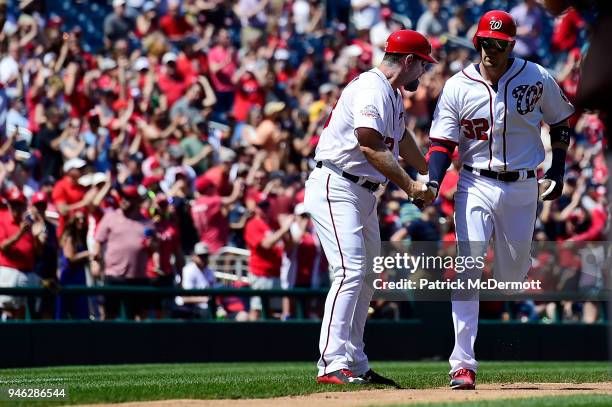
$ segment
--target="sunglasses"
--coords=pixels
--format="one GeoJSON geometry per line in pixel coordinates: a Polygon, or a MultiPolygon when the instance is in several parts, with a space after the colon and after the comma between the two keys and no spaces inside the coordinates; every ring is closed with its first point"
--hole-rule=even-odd
{"type": "Polygon", "coordinates": [[[485,49],[495,49],[501,52],[503,52],[507,49],[511,42],[507,41],[490,38],[481,38],[479,41],[481,46],[485,49]]]}

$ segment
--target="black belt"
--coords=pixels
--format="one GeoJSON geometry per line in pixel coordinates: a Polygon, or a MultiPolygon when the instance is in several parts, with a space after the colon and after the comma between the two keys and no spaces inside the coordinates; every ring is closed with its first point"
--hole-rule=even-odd
{"type": "MultiPolygon", "coordinates": [[[[485,169],[475,169],[468,165],[464,164],[463,168],[470,172],[475,173],[475,172],[480,175],[505,182],[513,182],[518,181],[521,177],[521,171],[505,171],[497,172],[485,169]]],[[[525,179],[534,178],[535,176],[535,170],[525,170],[527,174],[525,179]]]]}
{"type": "MultiPolygon", "coordinates": [[[[342,171],[341,175],[345,178],[368,190],[372,192],[376,191],[379,187],[381,183],[375,183],[367,180],[360,184],[359,182],[360,178],[359,176],[353,175],[344,171],[342,171]]],[[[317,168],[322,168],[323,164],[320,160],[316,165],[317,168]]]]}

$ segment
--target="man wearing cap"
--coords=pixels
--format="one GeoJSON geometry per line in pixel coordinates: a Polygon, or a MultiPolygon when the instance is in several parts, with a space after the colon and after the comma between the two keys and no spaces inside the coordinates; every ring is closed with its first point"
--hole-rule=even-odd
{"type": "Polygon", "coordinates": [[[165,95],[168,108],[171,108],[186,92],[190,85],[189,78],[185,78],[177,68],[177,55],[173,52],[166,52],[162,58],[162,67],[161,67],[158,79],[158,85],[160,89],[165,95]]]}
{"type": "MultiPolygon", "coordinates": [[[[198,242],[194,247],[192,257],[182,269],[181,287],[186,290],[197,289],[203,289],[212,288],[217,285],[214,273],[208,265],[209,259],[209,249],[205,242],[198,242]]],[[[205,296],[185,296],[180,298],[180,302],[187,305],[196,317],[205,318],[209,317],[209,309],[208,305],[209,297],[205,296]]]]}
{"type": "Polygon", "coordinates": [[[52,199],[60,214],[58,229],[58,237],[62,234],[65,217],[73,211],[87,206],[90,200],[86,198],[86,188],[78,183],[82,174],[82,170],[86,163],[85,161],[79,158],[74,158],[65,162],[63,166],[64,177],[59,180],[53,188],[52,199]]]}
{"type": "MultiPolygon", "coordinates": [[[[481,55],[481,63],[469,65],[446,82],[438,100],[430,132],[429,184],[437,191],[444,178],[454,150],[458,146],[461,168],[455,196],[455,221],[459,255],[465,258],[486,256],[488,243],[493,239],[494,259],[494,279],[506,282],[523,282],[531,265],[530,251],[539,198],[545,201],[558,199],[562,194],[566,155],[572,133],[567,120],[574,112],[574,108],[547,70],[539,65],[511,56],[515,41],[516,25],[511,15],[501,10],[492,10],[482,15],[473,39],[474,46],[481,55]],[[552,165],[539,182],[536,178],[536,169],[544,159],[545,152],[541,137],[541,122],[549,124],[552,153],[552,165]]],[[[474,389],[478,364],[475,358],[474,347],[478,327],[479,291],[466,289],[452,291],[452,315],[455,334],[455,345],[449,359],[452,389],[474,389]]],[[[482,268],[475,267],[466,270],[458,276],[466,285],[482,276],[482,268]]]]}
{"type": "MultiPolygon", "coordinates": [[[[40,248],[31,231],[32,220],[26,216],[27,201],[21,190],[14,188],[7,192],[5,198],[8,204],[8,211],[0,217],[0,287],[23,287],[40,285],[40,279],[34,271],[36,253],[40,248]]],[[[25,314],[25,297],[2,296],[0,298],[0,307],[4,312],[5,316],[23,320],[25,314]]]]}
{"type": "Polygon", "coordinates": [[[381,249],[376,192],[380,186],[390,180],[420,205],[429,204],[435,195],[425,184],[412,180],[398,162],[399,155],[422,174],[427,174],[426,162],[406,128],[403,100],[400,87],[414,92],[427,64],[437,62],[430,55],[431,47],[425,36],[410,30],[401,30],[389,35],[383,61],[378,67],[361,74],[345,88],[325,124],[315,155],[316,165],[307,182],[304,203],[314,222],[316,230],[333,274],[333,280],[326,302],[319,343],[320,354],[317,382],[337,384],[393,383],[370,370],[364,350],[363,333],[374,288],[370,280],[373,275],[368,262],[379,255],[381,249]]]}
{"type": "MultiPolygon", "coordinates": [[[[144,217],[140,211],[142,200],[137,187],[133,185],[123,185],[120,189],[121,203],[119,209],[105,214],[101,220],[95,233],[95,243],[92,252],[92,270],[103,270],[106,285],[145,285],[149,283],[146,274],[147,263],[152,251],[152,235],[154,231],[154,226],[152,222],[144,217]]],[[[144,317],[146,302],[139,298],[134,298],[126,302],[128,317],[144,317]]],[[[120,304],[115,296],[106,297],[105,311],[108,319],[116,318],[119,314],[120,304]]]]}

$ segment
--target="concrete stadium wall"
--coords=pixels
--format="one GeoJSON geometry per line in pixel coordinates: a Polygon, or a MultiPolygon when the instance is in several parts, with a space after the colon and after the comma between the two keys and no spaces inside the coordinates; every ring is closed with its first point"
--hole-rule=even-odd
{"type": "MultiPolygon", "coordinates": [[[[0,354],[0,368],[41,366],[140,363],[310,360],[314,362],[318,357],[317,347],[320,322],[264,322],[246,323],[224,322],[85,322],[12,322],[0,323],[3,350],[0,354]]],[[[477,343],[477,353],[480,360],[605,360],[609,358],[607,325],[552,325],[484,322],[480,325],[477,343]]],[[[447,359],[452,347],[452,326],[447,322],[426,321],[373,321],[368,323],[366,330],[366,351],[372,360],[402,360],[447,359]]]]}

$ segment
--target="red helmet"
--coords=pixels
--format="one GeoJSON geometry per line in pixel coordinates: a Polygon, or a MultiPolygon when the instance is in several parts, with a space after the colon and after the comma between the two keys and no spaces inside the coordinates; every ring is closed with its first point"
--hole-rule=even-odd
{"type": "Polygon", "coordinates": [[[421,34],[415,31],[405,29],[393,32],[388,38],[385,47],[385,52],[391,53],[408,54],[413,54],[431,63],[438,63],[435,59],[429,55],[431,52],[431,46],[428,40],[421,34]]]}
{"type": "Polygon", "coordinates": [[[474,47],[478,49],[478,38],[491,38],[508,41],[513,41],[516,34],[516,25],[511,15],[506,12],[499,10],[493,10],[486,13],[480,18],[477,31],[473,38],[474,47]]]}

